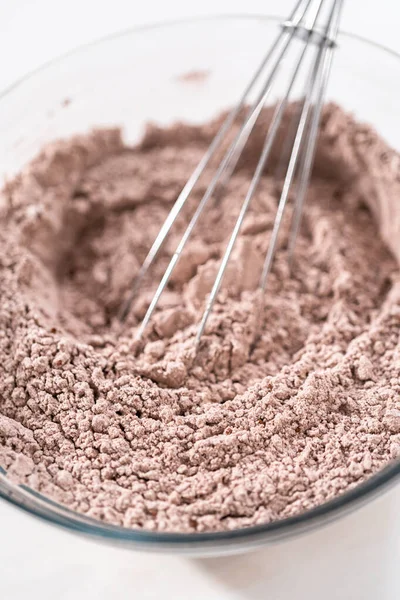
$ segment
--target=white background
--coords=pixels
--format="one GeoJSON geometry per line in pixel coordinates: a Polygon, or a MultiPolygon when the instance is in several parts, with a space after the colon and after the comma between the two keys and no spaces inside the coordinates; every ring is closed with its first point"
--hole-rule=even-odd
{"type": "MultiPolygon", "coordinates": [[[[170,556],[145,555],[98,545],[43,525],[4,503],[0,503],[0,598],[6,600],[38,599],[45,600],[159,599],[224,600],[232,599],[309,600],[319,599],[364,600],[394,600],[400,597],[400,519],[397,515],[400,498],[398,487],[346,519],[307,536],[267,549],[252,556],[203,560],[188,560],[170,556]]],[[[265,13],[284,15],[290,10],[294,0],[203,0],[199,2],[176,0],[68,0],[0,0],[0,89],[43,62],[77,45],[125,28],[144,23],[198,15],[229,13],[265,13]]],[[[395,0],[345,0],[343,29],[357,33],[400,51],[400,4],[395,0]]]]}

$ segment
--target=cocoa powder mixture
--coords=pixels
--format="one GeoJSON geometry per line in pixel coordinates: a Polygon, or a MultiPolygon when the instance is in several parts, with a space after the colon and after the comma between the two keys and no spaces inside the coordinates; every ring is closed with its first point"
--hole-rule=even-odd
{"type": "Polygon", "coordinates": [[[182,232],[208,180],[206,174],[143,286],[122,333],[118,328],[117,313],[146,254],[172,204],[218,128],[219,120],[200,127],[179,124],[169,129],[150,127],[139,147],[125,148],[118,130],[101,130],[50,145],[3,190],[0,209],[0,462],[8,476],[79,512],[126,527],[185,532],[225,530],[274,521],[312,508],[359,484],[400,454],[400,284],[398,264],[400,257],[400,160],[371,129],[356,122],[332,104],[324,112],[313,180],[308,195],[292,275],[288,269],[287,244],[292,207],[286,213],[278,250],[266,293],[262,323],[256,319],[257,287],[281,188],[273,168],[264,176],[239,237],[219,298],[196,356],[193,349],[196,327],[261,149],[270,111],[266,110],[223,197],[212,202],[183,255],[141,344],[135,342],[135,331],[182,232]]]}

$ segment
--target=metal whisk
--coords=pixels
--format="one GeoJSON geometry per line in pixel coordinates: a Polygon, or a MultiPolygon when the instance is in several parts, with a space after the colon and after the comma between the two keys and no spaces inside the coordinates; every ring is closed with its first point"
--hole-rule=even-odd
{"type": "Polygon", "coordinates": [[[129,296],[120,314],[120,320],[125,320],[142,281],[160,250],[174,223],[208,164],[248,104],[248,96],[260,81],[262,86],[255,100],[246,110],[242,124],[226,152],[188,224],[160,282],[138,331],[138,339],[142,336],[177,263],[201,215],[218,187],[225,184],[232,174],[258,118],[270,95],[279,71],[295,38],[303,41],[289,78],[285,93],[277,103],[267,132],[263,149],[228,243],[197,331],[196,346],[198,345],[215,302],[237,237],[268,160],[292,92],[309,48],[314,47],[315,53],[306,79],[303,97],[297,117],[293,124],[293,135],[290,139],[291,149],[277,211],[260,280],[260,289],[264,293],[276,250],[278,237],[289,194],[296,176],[297,183],[289,244],[289,261],[292,259],[301,220],[304,201],[311,173],[319,125],[338,29],[343,0],[299,0],[288,19],[282,23],[280,32],[250,81],[239,102],[229,113],[205,154],[187,182],[172,208],[150,250],[134,282],[129,296]]]}

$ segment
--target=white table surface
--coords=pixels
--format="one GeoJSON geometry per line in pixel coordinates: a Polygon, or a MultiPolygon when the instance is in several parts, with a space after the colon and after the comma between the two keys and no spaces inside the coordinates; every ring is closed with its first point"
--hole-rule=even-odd
{"type": "MultiPolygon", "coordinates": [[[[400,500],[400,486],[397,487],[354,514],[318,531],[247,556],[202,560],[189,560],[171,556],[148,555],[112,548],[88,541],[43,524],[0,501],[0,598],[6,600],[82,600],[162,599],[219,600],[248,599],[293,600],[331,600],[394,600],[400,597],[400,518],[397,513],[400,500]]],[[[0,89],[41,63],[79,44],[137,24],[197,15],[229,13],[263,13],[286,14],[293,4],[292,0],[276,0],[273,11],[268,9],[272,2],[260,0],[203,0],[199,2],[179,0],[68,0],[0,0],[0,89]]],[[[399,23],[400,19],[400,4],[394,0],[346,0],[342,28],[363,35],[400,51],[399,23]]]]}

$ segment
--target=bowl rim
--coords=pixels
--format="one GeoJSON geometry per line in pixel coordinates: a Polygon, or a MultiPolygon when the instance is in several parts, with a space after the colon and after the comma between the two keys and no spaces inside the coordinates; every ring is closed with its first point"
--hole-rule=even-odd
{"type": "MultiPolygon", "coordinates": [[[[300,514],[269,523],[227,531],[190,533],[158,532],[128,528],[103,522],[74,511],[50,499],[22,484],[17,484],[8,479],[6,471],[0,465],[0,497],[20,509],[49,523],[95,538],[110,542],[122,542],[142,550],[146,550],[205,553],[238,545],[255,547],[290,537],[328,523],[358,507],[395,483],[400,476],[400,459],[390,463],[366,480],[337,497],[300,514]]],[[[281,22],[281,17],[263,14],[232,13],[176,19],[150,23],[124,29],[77,46],[49,60],[28,72],[0,91],[0,101],[30,79],[56,64],[90,48],[110,42],[121,37],[192,24],[200,24],[218,21],[255,21],[277,23],[281,22]]],[[[360,35],[341,30],[339,35],[372,47],[400,60],[400,53],[384,45],[360,35]]]]}
{"type": "MultiPolygon", "coordinates": [[[[285,18],[284,16],[271,15],[259,13],[220,13],[213,15],[204,15],[193,17],[186,17],[152,22],[126,28],[94,39],[88,42],[77,45],[57,55],[33,68],[22,75],[0,90],[0,99],[2,99],[26,81],[55,64],[61,61],[92,47],[105,43],[110,42],[116,39],[134,34],[188,24],[192,24],[224,20],[235,21],[241,20],[256,21],[282,22],[285,18]]],[[[385,45],[358,34],[339,29],[338,37],[345,37],[362,43],[400,59],[400,50],[399,52],[385,45]]]]}

